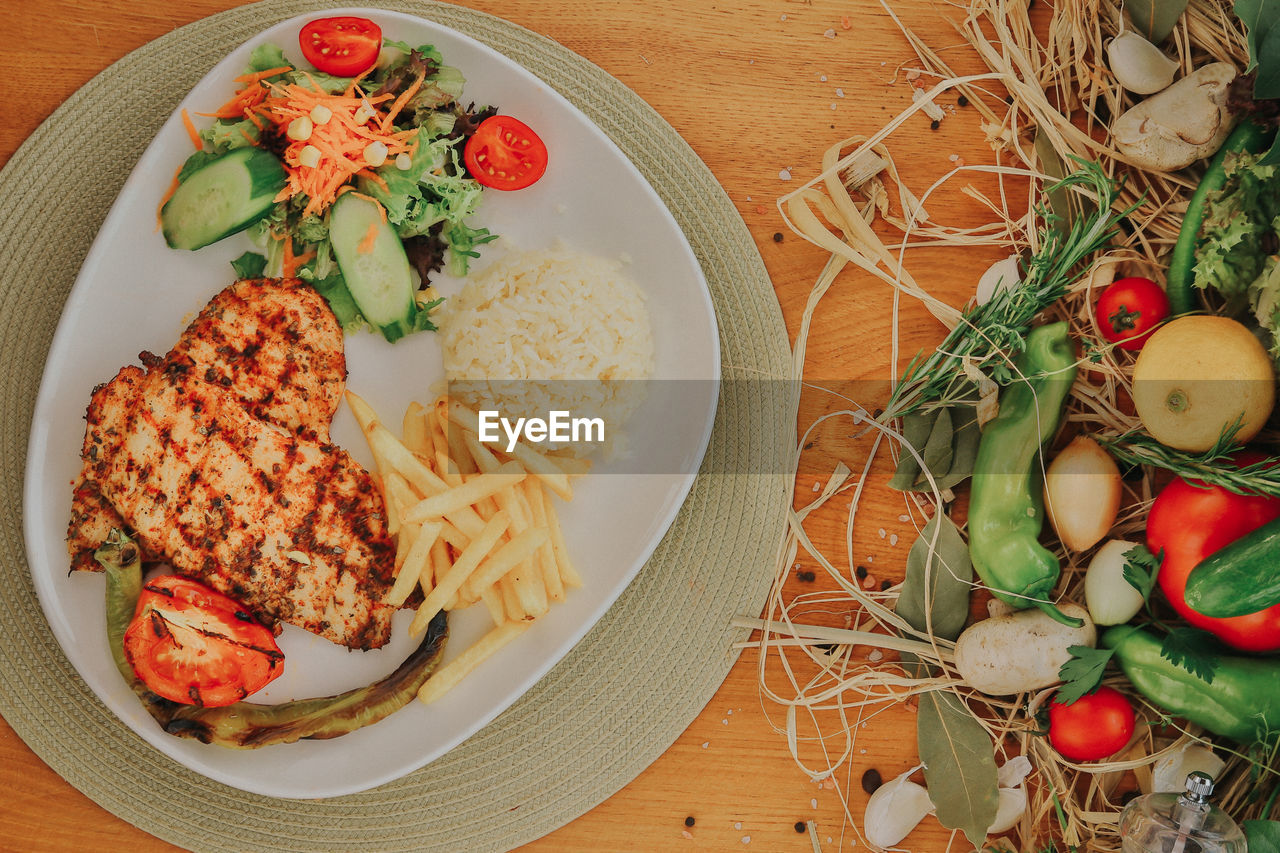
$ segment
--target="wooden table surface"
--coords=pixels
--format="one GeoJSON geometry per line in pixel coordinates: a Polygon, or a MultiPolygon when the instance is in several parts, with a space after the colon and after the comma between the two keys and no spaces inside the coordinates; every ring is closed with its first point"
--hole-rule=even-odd
{"type": "MultiPolygon", "coordinates": [[[[689,142],[724,187],[757,242],[794,340],[803,306],[826,255],[787,231],[773,202],[819,170],[821,152],[845,136],[872,133],[911,102],[911,87],[899,70],[915,59],[902,36],[876,0],[469,0],[469,4],[550,37],[608,71],[644,98],[689,142]]],[[[810,836],[796,831],[797,822],[815,821],[821,850],[855,849],[845,809],[860,824],[866,798],[857,781],[868,767],[889,779],[916,763],[914,717],[904,708],[883,713],[860,732],[857,753],[839,776],[839,787],[814,782],[792,759],[779,732],[784,710],[760,697],[756,653],[747,650],[701,714],[665,754],[624,789],[566,826],[523,849],[531,851],[619,851],[714,850],[811,851],[810,836]]],[[[170,30],[237,4],[234,0],[40,0],[0,0],[0,15],[8,32],[0,44],[0,84],[7,90],[5,120],[0,123],[0,164],[4,163],[40,122],[87,80],[123,55],[170,30]]],[[[174,849],[101,809],[50,770],[0,720],[0,850],[127,850],[139,853],[174,849]]],[[[887,379],[889,314],[890,290],[870,278],[846,273],[815,320],[806,375],[819,380],[887,379]]],[[[948,169],[953,155],[990,162],[975,112],[958,110],[935,131],[917,115],[892,141],[907,181],[922,189],[948,169]]],[[[868,495],[854,538],[858,552],[874,558],[875,571],[886,579],[900,578],[911,533],[899,519],[901,500],[874,488],[868,495]]],[[[973,289],[983,258],[970,252],[961,261],[939,252],[921,257],[914,275],[935,293],[958,305],[973,289]]],[[[893,0],[894,12],[940,47],[958,44],[939,3],[893,0]]],[[[909,304],[902,324],[904,353],[939,341],[943,329],[909,304]]],[[[845,534],[838,512],[814,520],[812,537],[827,553],[842,554],[845,534]]],[[[916,851],[946,850],[950,835],[930,817],[905,842],[916,851]]],[[[978,217],[977,203],[958,196],[935,200],[930,212],[943,221],[978,217]]],[[[800,412],[802,429],[817,414],[842,405],[808,392],[800,412]]],[[[803,462],[800,492],[830,472],[830,459],[803,462]]],[[[787,595],[800,588],[793,572],[787,595]]]]}

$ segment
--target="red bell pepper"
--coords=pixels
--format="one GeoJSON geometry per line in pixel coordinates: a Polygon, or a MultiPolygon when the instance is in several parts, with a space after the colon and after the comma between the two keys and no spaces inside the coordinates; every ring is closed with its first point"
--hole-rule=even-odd
{"type": "Polygon", "coordinates": [[[1189,572],[1204,558],[1280,515],[1280,498],[1238,495],[1220,487],[1178,478],[1164,488],[1153,503],[1148,519],[1147,534],[1148,547],[1154,555],[1164,552],[1158,576],[1159,587],[1177,612],[1191,625],[1207,630],[1232,647],[1248,652],[1267,652],[1280,650],[1280,604],[1248,615],[1228,618],[1213,618],[1197,613],[1186,604],[1184,593],[1189,572]]]}

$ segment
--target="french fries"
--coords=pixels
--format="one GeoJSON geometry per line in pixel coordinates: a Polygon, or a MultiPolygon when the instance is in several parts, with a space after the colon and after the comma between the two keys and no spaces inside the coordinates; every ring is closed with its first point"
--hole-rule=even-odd
{"type": "Polygon", "coordinates": [[[473,645],[438,670],[419,691],[418,698],[427,704],[444,694],[566,597],[566,591],[583,583],[570,561],[551,495],[572,499],[571,478],[587,472],[589,462],[545,454],[522,442],[508,451],[480,442],[478,416],[464,405],[442,398],[429,407],[411,403],[402,420],[401,437],[396,437],[367,403],[348,390],[347,399],[374,456],[375,467],[397,540],[396,579],[385,601],[401,607],[419,587],[423,593],[409,630],[419,634],[437,613],[480,604],[487,611],[495,626],[473,645]]]}

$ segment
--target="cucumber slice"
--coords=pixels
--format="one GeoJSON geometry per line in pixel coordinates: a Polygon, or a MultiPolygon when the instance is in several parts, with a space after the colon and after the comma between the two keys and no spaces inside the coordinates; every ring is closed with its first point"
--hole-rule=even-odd
{"type": "Polygon", "coordinates": [[[395,341],[412,331],[416,307],[414,301],[414,284],[409,262],[400,238],[387,220],[380,205],[371,199],[349,192],[339,197],[330,210],[330,241],[336,260],[349,292],[367,321],[378,328],[389,341],[395,341]]]}
{"type": "Polygon", "coordinates": [[[279,159],[269,152],[255,147],[241,147],[211,161],[188,176],[177,188],[160,213],[163,233],[169,247],[180,249],[198,249],[244,229],[264,217],[272,208],[275,197],[286,184],[286,173],[279,159]]]}

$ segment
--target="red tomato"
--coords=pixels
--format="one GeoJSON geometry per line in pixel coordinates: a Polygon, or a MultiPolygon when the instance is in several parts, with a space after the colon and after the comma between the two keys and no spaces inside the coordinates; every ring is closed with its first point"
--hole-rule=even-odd
{"type": "Polygon", "coordinates": [[[1171,311],[1169,299],[1163,288],[1150,279],[1141,277],[1128,277],[1116,281],[1105,289],[1096,306],[1096,320],[1103,337],[1122,349],[1132,351],[1140,350],[1153,329],[1168,317],[1171,311]]]}
{"type": "Polygon", "coordinates": [[[1061,755],[1072,761],[1094,761],[1108,757],[1127,745],[1135,729],[1135,714],[1127,698],[1117,690],[1104,686],[1093,693],[1087,694],[1068,706],[1052,699],[1049,708],[1050,729],[1049,734],[1050,742],[1061,755]]]}
{"type": "Polygon", "coordinates": [[[140,679],[156,694],[179,703],[210,707],[232,704],[255,692],[283,673],[283,657],[271,631],[253,619],[238,602],[198,582],[174,575],[162,576],[144,584],[134,616],[124,635],[124,653],[140,679]]]}
{"type": "MultiPolygon", "coordinates": [[[[1280,604],[1255,613],[1229,618],[1212,618],[1194,611],[1185,602],[1184,593],[1188,574],[1204,558],[1280,515],[1280,498],[1238,495],[1216,486],[1177,479],[1164,488],[1153,503],[1147,522],[1148,547],[1154,555],[1165,552],[1158,576],[1159,587],[1176,611],[1191,625],[1207,630],[1232,647],[1249,652],[1267,652],[1280,650],[1280,604]]],[[[1239,456],[1241,462],[1251,462],[1261,458],[1255,454],[1239,456]]]]}
{"type": "Polygon", "coordinates": [[[525,124],[509,116],[499,115],[483,120],[464,147],[464,163],[470,175],[483,185],[501,190],[518,190],[529,186],[541,178],[547,168],[548,154],[546,146],[536,133],[525,124]]]}
{"type": "Polygon", "coordinates": [[[377,62],[382,42],[382,35],[379,26],[366,18],[340,16],[314,20],[307,23],[300,32],[299,41],[304,58],[318,70],[325,73],[344,77],[355,76],[372,67],[377,62]]]}

